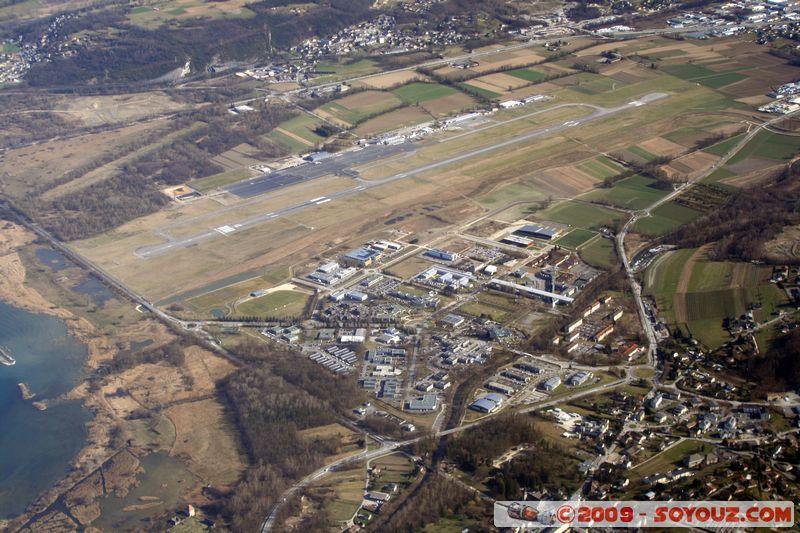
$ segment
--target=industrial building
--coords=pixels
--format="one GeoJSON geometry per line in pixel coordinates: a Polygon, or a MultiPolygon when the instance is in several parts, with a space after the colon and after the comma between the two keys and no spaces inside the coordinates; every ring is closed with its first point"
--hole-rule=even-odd
{"type": "Polygon", "coordinates": [[[507,396],[512,396],[516,391],[512,388],[508,386],[495,382],[488,382],[484,385],[486,389],[491,391],[498,392],[507,396]]]}
{"type": "Polygon", "coordinates": [[[481,396],[472,403],[469,408],[475,411],[486,413],[491,413],[500,408],[506,399],[503,395],[495,393],[490,393],[481,396]]]}
{"type": "Polygon", "coordinates": [[[548,379],[542,383],[541,388],[545,391],[550,392],[554,391],[557,387],[561,385],[561,379],[559,376],[555,376],[548,379]]]}
{"type": "Polygon", "coordinates": [[[567,384],[571,386],[579,386],[584,384],[588,380],[592,377],[593,373],[586,371],[579,371],[572,375],[567,379],[567,384]]]}
{"type": "Polygon", "coordinates": [[[438,249],[430,249],[423,254],[432,258],[450,262],[455,261],[459,258],[459,254],[456,253],[438,249]]]}
{"type": "Polygon", "coordinates": [[[343,255],[341,259],[345,265],[353,267],[366,267],[371,265],[375,261],[379,259],[382,255],[380,251],[367,247],[360,247],[343,255]]]}
{"type": "Polygon", "coordinates": [[[499,279],[491,279],[489,285],[493,288],[507,292],[518,292],[532,298],[538,298],[554,305],[557,303],[570,303],[574,301],[573,298],[559,294],[530,287],[499,279]]]}
{"type": "Polygon", "coordinates": [[[439,404],[439,400],[437,394],[426,394],[419,398],[412,398],[406,402],[406,410],[414,412],[428,412],[436,410],[439,404]]]}
{"type": "Polygon", "coordinates": [[[558,237],[563,232],[558,228],[549,226],[537,225],[525,225],[514,232],[514,235],[527,238],[535,238],[549,241],[558,237]]]}
{"type": "Polygon", "coordinates": [[[531,239],[511,234],[503,237],[500,242],[504,244],[508,244],[514,246],[522,248],[528,248],[535,242],[531,239]]]}
{"type": "Polygon", "coordinates": [[[464,317],[458,315],[452,314],[447,314],[441,321],[443,325],[453,328],[455,328],[463,324],[465,321],[464,317]]]}

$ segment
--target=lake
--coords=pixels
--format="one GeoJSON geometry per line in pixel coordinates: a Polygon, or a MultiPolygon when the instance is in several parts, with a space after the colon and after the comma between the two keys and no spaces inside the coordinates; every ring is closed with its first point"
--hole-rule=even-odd
{"type": "Polygon", "coordinates": [[[64,321],[51,316],[33,313],[14,307],[0,300],[0,346],[7,347],[17,362],[14,366],[0,365],[0,419],[4,423],[0,435],[0,517],[9,518],[21,514],[27,506],[68,472],[70,463],[86,442],[86,423],[92,416],[78,401],[64,402],[40,412],[28,402],[23,401],[17,384],[23,382],[28,385],[36,400],[51,399],[69,391],[82,379],[82,368],[87,356],[87,347],[69,336],[64,321]]]}

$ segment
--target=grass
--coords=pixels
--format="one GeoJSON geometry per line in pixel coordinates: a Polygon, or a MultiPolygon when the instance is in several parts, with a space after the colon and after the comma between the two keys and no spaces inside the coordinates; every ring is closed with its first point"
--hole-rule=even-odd
{"type": "Polygon", "coordinates": [[[609,226],[613,224],[622,217],[621,213],[605,207],[578,202],[570,201],[565,201],[554,205],[544,210],[537,213],[537,217],[547,220],[570,225],[587,229],[596,229],[605,226],[609,226]]]}
{"type": "Polygon", "coordinates": [[[478,198],[478,202],[482,205],[488,208],[496,208],[506,206],[512,203],[520,201],[535,201],[543,198],[543,194],[530,186],[520,183],[516,183],[499,188],[482,197],[478,198]]]}
{"type": "Polygon", "coordinates": [[[547,76],[543,73],[537,70],[521,68],[522,69],[516,69],[505,72],[506,74],[525,80],[525,81],[536,82],[544,80],[547,76]]]}
{"type": "Polygon", "coordinates": [[[598,179],[605,179],[611,177],[620,173],[623,169],[620,165],[604,156],[600,156],[577,165],[578,169],[583,171],[598,179]]]}
{"type": "Polygon", "coordinates": [[[461,83],[459,85],[466,89],[468,92],[472,92],[481,96],[492,99],[497,98],[501,96],[501,94],[480,87],[474,86],[468,83],[461,83]]]}
{"type": "Polygon", "coordinates": [[[555,241],[557,245],[572,249],[576,249],[597,235],[595,232],[585,229],[577,228],[574,229],[564,236],[555,241]]]}
{"type": "Polygon", "coordinates": [[[666,234],[693,220],[702,215],[702,213],[698,211],[673,202],[669,202],[660,206],[653,211],[650,217],[643,218],[637,221],[633,229],[639,233],[650,236],[658,236],[666,234]]]}
{"type": "Polygon", "coordinates": [[[189,182],[191,187],[203,193],[207,192],[214,189],[240,181],[252,176],[250,169],[237,169],[210,176],[189,182]]]}
{"type": "Polygon", "coordinates": [[[307,294],[294,291],[277,291],[267,295],[252,299],[236,306],[236,314],[247,316],[277,316],[284,317],[299,316],[302,312],[309,297],[307,294]]]}
{"type": "Polygon", "coordinates": [[[466,314],[475,317],[487,316],[492,320],[496,322],[501,322],[508,318],[509,312],[491,305],[479,301],[477,302],[469,302],[459,307],[456,312],[466,314]]]}
{"type": "Polygon", "coordinates": [[[393,93],[406,103],[411,104],[424,102],[437,99],[457,93],[456,89],[442,85],[432,83],[414,82],[394,90],[393,93]]]}
{"type": "Polygon", "coordinates": [[[789,161],[800,149],[800,138],[766,131],[763,131],[758,134],[738,152],[731,159],[728,164],[734,164],[750,157],[756,157],[778,161],[789,161]]]}
{"type": "Polygon", "coordinates": [[[616,255],[613,242],[609,239],[601,238],[593,241],[579,250],[579,254],[582,260],[593,267],[604,268],[608,268],[612,266],[616,260],[616,255]]]}
{"type": "Polygon", "coordinates": [[[714,447],[712,444],[693,440],[685,440],[670,447],[641,464],[633,468],[631,472],[637,476],[646,477],[655,473],[666,473],[681,466],[681,461],[686,457],[694,453],[709,453],[714,447]]]}

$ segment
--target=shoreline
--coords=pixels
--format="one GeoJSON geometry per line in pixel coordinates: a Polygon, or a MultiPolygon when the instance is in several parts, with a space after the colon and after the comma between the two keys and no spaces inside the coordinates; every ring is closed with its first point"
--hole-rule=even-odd
{"type": "Polygon", "coordinates": [[[67,328],[67,334],[86,346],[87,355],[82,367],[82,379],[73,389],[57,398],[47,399],[51,401],[78,400],[93,416],[86,426],[86,443],[69,463],[70,471],[28,505],[25,512],[12,519],[0,519],[0,530],[19,528],[37,514],[43,512],[68,490],[114,455],[116,451],[109,449],[108,444],[111,440],[111,430],[115,425],[113,413],[98,395],[89,391],[84,378],[104,360],[116,353],[116,347],[106,338],[100,335],[89,321],[49,302],[36,290],[25,285],[26,270],[17,250],[35,241],[36,237],[20,226],[7,221],[0,231],[0,299],[12,306],[34,313],[49,315],[61,319],[67,328]]]}

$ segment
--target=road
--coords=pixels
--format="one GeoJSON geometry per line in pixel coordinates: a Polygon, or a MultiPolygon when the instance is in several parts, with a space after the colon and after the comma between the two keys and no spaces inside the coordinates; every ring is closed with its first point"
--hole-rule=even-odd
{"type": "MultiPolygon", "coordinates": [[[[538,111],[531,115],[569,107],[587,107],[595,110],[588,115],[567,121],[562,124],[541,128],[480,148],[470,150],[380,179],[367,180],[356,178],[357,186],[327,194],[323,196],[238,221],[219,228],[206,230],[181,239],[174,239],[164,243],[142,247],[135,251],[135,255],[144,259],[157,256],[179,248],[184,248],[212,238],[221,237],[233,231],[239,231],[325,203],[354,195],[365,190],[408,178],[501,149],[538,138],[554,135],[573,127],[581,126],[597,119],[635,108],[666,97],[667,93],[651,93],[635,101],[612,108],[605,108],[588,104],[562,104],[538,111]]],[[[376,152],[385,157],[377,146],[326,159],[318,165],[310,164],[248,180],[245,184],[232,186],[228,191],[247,196],[251,191],[270,190],[267,184],[272,179],[285,180],[285,173],[293,173],[297,182],[329,174],[340,174],[350,169],[341,161],[363,163],[370,160],[376,152]],[[303,171],[303,176],[297,176],[303,171]]],[[[414,145],[407,142],[408,147],[396,149],[388,155],[414,150],[414,145]]]]}
{"type": "MultiPolygon", "coordinates": [[[[365,452],[329,463],[310,474],[285,491],[277,501],[262,524],[259,533],[269,533],[274,525],[275,520],[280,510],[289,498],[299,491],[325,476],[333,469],[350,463],[373,459],[393,453],[399,449],[413,444],[431,436],[427,435],[402,441],[384,441],[381,448],[370,452],[365,452]]],[[[631,382],[634,378],[629,374],[624,378],[601,385],[579,391],[515,411],[519,413],[529,413],[555,406],[559,404],[614,388],[631,382]]],[[[459,433],[482,425],[493,419],[495,416],[488,416],[477,421],[460,425],[450,429],[434,432],[430,435],[438,437],[459,433]]]]}

